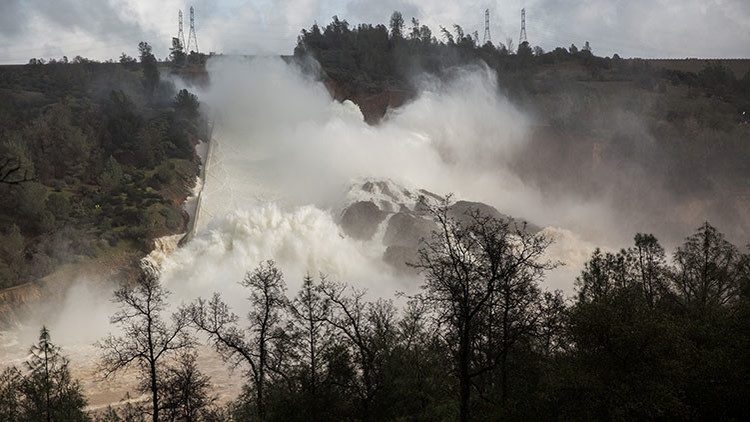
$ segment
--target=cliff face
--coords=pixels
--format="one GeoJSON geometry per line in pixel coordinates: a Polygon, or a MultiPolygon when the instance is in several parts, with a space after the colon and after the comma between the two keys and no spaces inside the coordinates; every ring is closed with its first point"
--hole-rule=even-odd
{"type": "Polygon", "coordinates": [[[368,124],[376,124],[383,118],[389,108],[395,108],[401,106],[414,97],[415,93],[412,91],[395,89],[366,87],[350,82],[341,82],[329,79],[324,82],[331,96],[338,101],[342,101],[349,100],[358,105],[365,119],[368,124]]]}
{"type": "MultiPolygon", "coordinates": [[[[134,249],[120,249],[116,252],[109,255],[95,259],[83,258],[75,262],[63,265],[53,273],[41,279],[0,291],[0,329],[11,327],[22,321],[29,315],[44,316],[49,312],[53,312],[61,306],[71,286],[83,280],[105,287],[103,291],[113,288],[121,282],[132,281],[139,275],[139,262],[142,257],[140,252],[134,249]]],[[[110,297],[102,297],[101,301],[107,301],[110,297]]]]}
{"type": "Polygon", "coordinates": [[[32,282],[6,289],[0,291],[0,328],[9,326],[19,322],[20,315],[30,311],[40,300],[42,296],[41,290],[37,284],[32,282]]]}

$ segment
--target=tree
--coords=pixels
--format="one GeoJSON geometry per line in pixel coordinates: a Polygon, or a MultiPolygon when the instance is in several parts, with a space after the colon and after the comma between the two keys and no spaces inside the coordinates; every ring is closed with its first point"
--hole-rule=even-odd
{"type": "Polygon", "coordinates": [[[446,43],[450,46],[451,46],[455,45],[455,41],[453,36],[448,29],[440,25],[440,29],[444,39],[446,43]]]}
{"type": "Polygon", "coordinates": [[[138,47],[140,62],[143,63],[153,57],[154,57],[152,53],[152,48],[149,43],[145,42],[146,41],[143,41],[139,42],[138,47]]]}
{"type": "Polygon", "coordinates": [[[60,354],[60,348],[52,343],[49,332],[46,327],[42,327],[38,343],[32,346],[26,364],[29,373],[25,376],[19,371],[14,369],[6,370],[0,378],[0,383],[10,382],[7,386],[0,386],[0,392],[10,387],[15,389],[15,404],[8,406],[7,396],[3,398],[3,406],[0,406],[0,412],[4,413],[3,417],[16,415],[5,420],[32,421],[85,421],[90,420],[83,409],[87,404],[83,396],[81,387],[78,381],[71,378],[67,359],[60,354]]]}
{"type": "Polygon", "coordinates": [[[126,285],[115,291],[113,301],[118,304],[120,309],[109,320],[119,327],[125,336],[117,337],[111,334],[97,345],[102,351],[99,371],[107,378],[128,367],[135,366],[139,369],[144,383],[142,390],[151,394],[152,420],[158,422],[161,405],[160,390],[160,379],[165,363],[170,357],[191,347],[193,342],[186,332],[189,320],[182,314],[173,315],[171,325],[161,317],[167,306],[166,299],[170,293],[161,286],[155,270],[145,269],[135,283],[126,285]]]}
{"type": "Polygon", "coordinates": [[[293,332],[292,338],[294,338],[299,360],[298,369],[303,395],[309,419],[313,421],[319,420],[322,401],[319,396],[324,373],[325,357],[334,342],[334,336],[327,321],[330,311],[330,301],[321,296],[320,287],[315,285],[312,278],[308,274],[303,281],[303,285],[298,294],[289,307],[293,332]]]}
{"type": "Polygon", "coordinates": [[[10,287],[18,281],[24,273],[24,264],[25,260],[24,256],[25,248],[24,244],[25,240],[18,226],[13,223],[9,228],[7,234],[0,236],[1,243],[0,246],[0,259],[8,266],[9,275],[10,280],[3,280],[4,287],[10,287]]]}
{"type": "Polygon", "coordinates": [[[187,119],[192,120],[196,119],[199,115],[199,104],[198,97],[190,92],[186,89],[181,89],[176,96],[174,102],[175,111],[180,115],[187,119]]]}
{"type": "Polygon", "coordinates": [[[163,416],[168,420],[176,420],[189,422],[194,421],[206,420],[210,414],[212,405],[217,398],[210,395],[211,382],[209,377],[205,375],[198,369],[196,361],[197,356],[195,352],[188,350],[181,353],[176,360],[175,364],[168,366],[160,378],[162,397],[163,416]]]}
{"type": "Polygon", "coordinates": [[[524,59],[529,60],[534,54],[532,49],[527,41],[523,41],[518,45],[517,56],[524,59]]]}
{"type": "Polygon", "coordinates": [[[144,81],[143,80],[144,85],[151,94],[153,93],[159,81],[159,72],[157,66],[157,61],[155,57],[152,53],[152,47],[146,42],[140,42],[138,46],[144,81]]]}
{"type": "Polygon", "coordinates": [[[587,302],[606,301],[622,289],[631,291],[652,308],[656,307],[661,299],[669,293],[669,279],[672,275],[672,271],[667,264],[664,250],[655,237],[651,234],[638,233],[634,238],[635,246],[616,253],[603,253],[597,248],[592,255],[590,260],[584,264],[584,269],[576,281],[580,302],[587,302]]]}
{"type": "Polygon", "coordinates": [[[599,248],[596,248],[593,253],[589,261],[584,264],[584,268],[581,274],[576,280],[577,293],[579,302],[594,302],[606,300],[615,290],[626,287],[632,284],[630,278],[632,273],[627,270],[624,254],[603,253],[599,248]]]}
{"type": "Polygon", "coordinates": [[[619,277],[623,270],[622,261],[595,256],[596,264],[587,266],[580,279],[593,280],[609,274],[608,289],[591,289],[588,294],[579,294],[579,298],[569,311],[567,327],[571,349],[566,356],[569,360],[558,375],[563,377],[558,388],[558,412],[564,420],[619,420],[633,418],[639,420],[666,418],[684,419],[686,415],[680,395],[684,393],[681,381],[687,368],[685,359],[690,348],[682,334],[682,327],[676,325],[674,316],[668,315],[663,307],[652,308],[642,294],[641,287],[636,278],[619,277]],[[599,275],[595,277],[584,273],[595,268],[599,275]],[[632,280],[623,286],[617,280],[632,280]]]}
{"type": "Polygon", "coordinates": [[[172,41],[172,46],[170,49],[170,57],[172,61],[175,65],[180,66],[184,65],[186,60],[186,56],[183,45],[179,38],[173,36],[172,41]]]}
{"type": "Polygon", "coordinates": [[[670,275],[670,271],[667,265],[665,252],[654,235],[650,234],[637,233],[634,239],[635,243],[635,249],[631,249],[631,252],[635,257],[637,276],[640,282],[643,295],[649,306],[653,308],[657,303],[668,291],[668,279],[670,275]]]}
{"type": "Polygon", "coordinates": [[[242,329],[237,326],[238,318],[221,299],[217,292],[210,301],[201,299],[187,308],[185,312],[199,329],[208,334],[216,349],[226,361],[236,366],[242,363],[249,365],[248,373],[252,382],[251,386],[255,396],[255,412],[260,421],[266,421],[266,386],[270,373],[276,374],[282,357],[275,346],[286,337],[281,327],[282,312],[287,306],[283,274],[271,260],[260,264],[253,272],[248,271],[241,284],[251,290],[250,303],[250,310],[247,315],[249,327],[242,329]]]}
{"type": "Polygon", "coordinates": [[[325,280],[320,286],[320,293],[329,304],[330,310],[325,320],[341,334],[342,341],[338,345],[346,352],[342,355],[350,355],[355,368],[350,378],[350,385],[362,404],[358,407],[364,416],[372,417],[375,412],[383,411],[372,406],[383,385],[383,367],[396,338],[396,312],[391,302],[381,299],[373,303],[364,300],[365,292],[354,289],[350,292],[345,284],[325,280]]]}
{"type": "Polygon", "coordinates": [[[419,20],[414,17],[413,16],[411,20],[412,26],[411,30],[409,34],[409,39],[413,41],[419,41],[421,37],[420,26],[419,20]]]}
{"type": "Polygon", "coordinates": [[[129,67],[137,63],[137,60],[123,52],[119,58],[119,62],[123,65],[129,67]]]}
{"type": "Polygon", "coordinates": [[[0,376],[0,420],[7,421],[17,421],[21,419],[21,398],[19,394],[23,386],[23,375],[19,369],[14,366],[11,366],[4,369],[0,376]]]}
{"type": "Polygon", "coordinates": [[[8,185],[17,184],[34,180],[35,176],[34,165],[24,144],[17,140],[13,139],[0,144],[0,183],[8,185]]]}
{"type": "Polygon", "coordinates": [[[706,222],[678,248],[674,255],[675,268],[674,285],[682,304],[687,307],[700,311],[704,311],[713,306],[724,306],[736,299],[741,285],[741,279],[745,274],[742,270],[744,261],[743,256],[734,245],[725,240],[723,234],[706,222]]]}
{"type": "Polygon", "coordinates": [[[67,221],[72,211],[72,206],[67,196],[62,193],[54,192],[48,196],[46,202],[46,209],[54,216],[56,221],[60,222],[61,224],[67,221]]]}
{"type": "Polygon", "coordinates": [[[509,223],[474,211],[468,212],[465,224],[449,215],[449,199],[438,206],[427,205],[438,227],[430,239],[424,242],[418,253],[419,260],[414,266],[422,271],[426,280],[418,299],[431,309],[442,328],[445,345],[451,352],[459,384],[459,420],[469,421],[470,399],[473,379],[499,367],[501,378],[501,397],[504,403],[508,395],[508,357],[513,346],[526,334],[530,332],[538,317],[526,312],[538,298],[539,290],[536,284],[547,269],[554,268],[553,264],[540,261],[551,241],[543,236],[530,234],[524,227],[512,229],[509,223]],[[496,340],[495,345],[487,344],[485,348],[490,354],[480,353],[478,344],[496,340]]]}
{"type": "Polygon", "coordinates": [[[102,188],[107,192],[112,192],[121,187],[121,184],[123,180],[124,174],[122,167],[113,156],[110,155],[106,161],[103,170],[99,176],[98,181],[102,188]]]}
{"type": "Polygon", "coordinates": [[[45,185],[33,181],[22,184],[17,192],[18,197],[18,201],[17,205],[19,214],[31,219],[35,220],[44,212],[46,200],[48,195],[48,191],[45,185]]]}
{"type": "Polygon", "coordinates": [[[402,14],[398,11],[394,11],[390,19],[390,25],[391,39],[398,40],[403,38],[404,20],[402,14]]]}
{"type": "Polygon", "coordinates": [[[668,415],[678,419],[686,417],[682,383],[688,368],[686,351],[690,349],[692,355],[698,348],[690,347],[684,333],[686,321],[675,325],[678,315],[674,315],[668,281],[672,272],[666,261],[663,249],[653,235],[639,233],[634,238],[635,246],[616,253],[603,253],[597,248],[577,280],[578,299],[570,310],[567,330],[572,347],[570,355],[572,373],[565,375],[561,391],[566,392],[559,400],[570,405],[561,409],[565,419],[571,419],[571,413],[582,419],[610,420],[626,418],[651,419],[668,415]],[[574,396],[587,397],[585,406],[575,401],[574,396]],[[582,381],[571,384],[574,379],[582,381]]]}

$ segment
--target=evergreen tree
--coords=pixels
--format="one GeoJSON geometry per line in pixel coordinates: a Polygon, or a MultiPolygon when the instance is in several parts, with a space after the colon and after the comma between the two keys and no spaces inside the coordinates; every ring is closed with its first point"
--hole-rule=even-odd
{"type": "Polygon", "coordinates": [[[146,42],[140,42],[138,46],[144,81],[143,81],[144,85],[152,95],[159,81],[159,72],[157,66],[157,61],[155,57],[152,53],[152,47],[146,42]]]}
{"type": "Polygon", "coordinates": [[[8,368],[0,377],[0,420],[17,421],[73,422],[88,421],[89,417],[83,410],[87,403],[82,393],[82,388],[79,382],[71,377],[67,359],[60,352],[60,348],[52,343],[49,332],[45,326],[40,331],[39,342],[32,346],[26,365],[29,372],[25,375],[15,368],[8,368]]]}

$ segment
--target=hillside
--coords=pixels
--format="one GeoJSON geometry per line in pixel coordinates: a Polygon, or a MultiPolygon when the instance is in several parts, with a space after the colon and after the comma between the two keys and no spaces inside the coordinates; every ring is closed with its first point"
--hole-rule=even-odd
{"type": "Polygon", "coordinates": [[[146,73],[146,65],[134,63],[96,63],[78,57],[74,62],[33,63],[26,66],[0,66],[0,188],[5,199],[0,206],[0,289],[35,283],[69,263],[98,266],[97,261],[148,253],[153,238],[183,231],[187,220],[180,206],[193,185],[199,164],[194,149],[198,139],[205,137],[205,123],[198,117],[198,98],[186,91],[178,92],[168,79],[159,79],[157,67],[156,79],[146,73]]]}

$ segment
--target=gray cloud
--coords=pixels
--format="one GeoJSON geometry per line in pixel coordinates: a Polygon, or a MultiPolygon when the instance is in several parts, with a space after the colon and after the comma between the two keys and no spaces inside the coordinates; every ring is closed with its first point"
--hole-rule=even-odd
{"type": "Polygon", "coordinates": [[[664,0],[656,2],[650,0],[612,1],[590,1],[572,2],[561,0],[535,0],[527,8],[530,21],[528,30],[530,41],[537,40],[548,48],[556,45],[565,46],[575,43],[579,45],[588,39],[598,54],[610,55],[616,52],[627,57],[749,57],[750,53],[750,4],[743,0],[664,0]]]}
{"type": "Polygon", "coordinates": [[[347,4],[346,11],[346,18],[357,22],[377,24],[381,23],[387,26],[394,11],[398,11],[402,13],[406,24],[408,25],[412,17],[420,18],[422,13],[418,5],[409,2],[404,0],[384,0],[379,2],[365,1],[353,1],[347,4]]]}
{"type": "Polygon", "coordinates": [[[0,35],[4,38],[13,39],[22,32],[25,26],[25,21],[27,20],[26,9],[22,0],[5,0],[0,11],[0,35]]]}

